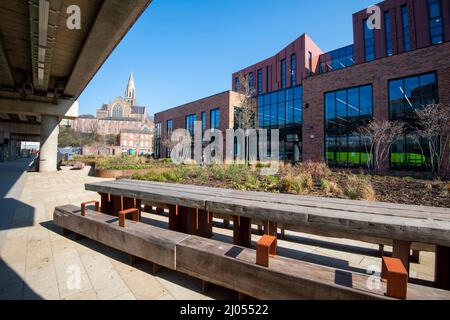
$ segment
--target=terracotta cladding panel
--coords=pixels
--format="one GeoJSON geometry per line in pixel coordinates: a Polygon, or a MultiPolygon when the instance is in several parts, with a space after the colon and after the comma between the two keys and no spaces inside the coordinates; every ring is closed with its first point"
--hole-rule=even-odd
{"type": "Polygon", "coordinates": [[[436,46],[420,49],[407,53],[377,60],[372,62],[353,66],[348,68],[322,75],[315,76],[304,80],[303,87],[304,118],[303,139],[303,156],[304,160],[324,161],[324,93],[361,85],[372,84],[373,90],[374,118],[379,119],[389,119],[388,90],[388,81],[397,78],[410,76],[422,73],[437,71],[440,102],[448,105],[450,101],[450,61],[449,57],[450,43],[446,43],[436,46]],[[305,104],[309,104],[309,109],[305,108],[305,104]],[[314,136],[313,141],[310,136],[314,136]]]}

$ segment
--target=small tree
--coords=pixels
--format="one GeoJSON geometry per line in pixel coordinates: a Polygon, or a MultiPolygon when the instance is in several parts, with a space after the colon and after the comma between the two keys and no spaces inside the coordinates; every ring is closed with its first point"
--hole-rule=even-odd
{"type": "Polygon", "coordinates": [[[245,146],[245,160],[247,164],[249,155],[249,149],[248,151],[249,143],[248,130],[255,128],[256,108],[256,100],[253,96],[253,89],[250,85],[249,77],[242,74],[239,74],[238,86],[236,90],[239,94],[237,98],[235,109],[236,121],[238,122],[235,126],[240,129],[241,129],[246,133],[245,146]]]}
{"type": "MultiPolygon", "coordinates": [[[[450,161],[449,157],[445,160],[445,155],[449,146],[450,133],[449,129],[450,123],[450,107],[439,104],[431,104],[424,107],[426,108],[414,110],[417,117],[417,126],[414,131],[415,135],[422,138],[426,141],[430,157],[430,165],[433,176],[441,176],[444,168],[448,168],[450,161]]],[[[415,140],[420,144],[420,138],[415,140]]]]}
{"type": "Polygon", "coordinates": [[[391,147],[397,136],[404,131],[404,123],[396,122],[373,120],[368,125],[359,127],[356,132],[360,134],[367,140],[366,146],[367,158],[367,165],[370,171],[371,170],[376,174],[380,173],[382,163],[387,159],[391,147]]]}

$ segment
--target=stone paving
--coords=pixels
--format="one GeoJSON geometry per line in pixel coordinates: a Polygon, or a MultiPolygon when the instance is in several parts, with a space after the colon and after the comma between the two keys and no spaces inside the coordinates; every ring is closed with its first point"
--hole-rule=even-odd
{"type": "MultiPolygon", "coordinates": [[[[128,265],[128,255],[87,239],[76,242],[62,236],[61,230],[51,222],[55,206],[69,204],[78,205],[82,202],[99,198],[97,194],[85,191],[84,183],[107,180],[88,176],[90,168],[79,171],[65,170],[53,174],[24,173],[29,160],[19,160],[14,162],[0,164],[0,299],[67,299],[74,300],[117,299],[121,300],[186,299],[198,300],[209,299],[234,299],[238,296],[234,292],[214,286],[203,295],[200,280],[169,270],[163,270],[154,277],[151,273],[149,263],[141,262],[134,266],[128,265]]],[[[290,232],[286,232],[286,241],[279,241],[279,254],[285,256],[362,273],[374,267],[379,268],[381,261],[378,255],[378,246],[349,240],[333,239],[290,232]]],[[[431,282],[434,277],[434,253],[421,253],[421,264],[412,264],[412,276],[431,282]]],[[[144,213],[145,221],[163,227],[167,225],[167,217],[144,213]]],[[[214,228],[215,239],[228,242],[232,241],[232,230],[214,228]]],[[[253,235],[254,242],[258,239],[258,235],[253,235]]]]}

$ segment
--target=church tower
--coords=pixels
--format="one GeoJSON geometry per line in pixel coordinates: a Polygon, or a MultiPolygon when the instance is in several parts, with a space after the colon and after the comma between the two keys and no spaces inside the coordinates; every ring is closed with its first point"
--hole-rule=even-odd
{"type": "Polygon", "coordinates": [[[135,87],[134,80],[133,72],[131,72],[128,82],[126,91],[125,92],[125,99],[131,106],[135,106],[136,104],[136,91],[135,87]]]}

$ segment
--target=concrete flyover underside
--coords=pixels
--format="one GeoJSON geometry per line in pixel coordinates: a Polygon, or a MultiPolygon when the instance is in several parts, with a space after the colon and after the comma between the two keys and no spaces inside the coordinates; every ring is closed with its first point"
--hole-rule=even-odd
{"type": "Polygon", "coordinates": [[[117,45],[151,2],[151,0],[100,0],[82,1],[62,0],[32,0],[28,1],[1,1],[0,6],[0,146],[10,148],[13,136],[34,141],[38,135],[42,147],[40,169],[46,172],[56,171],[58,127],[61,119],[72,119],[78,116],[78,98],[82,92],[117,45]],[[24,125],[28,129],[23,132],[24,125]],[[78,18],[80,23],[78,28],[77,23],[78,18]]]}

